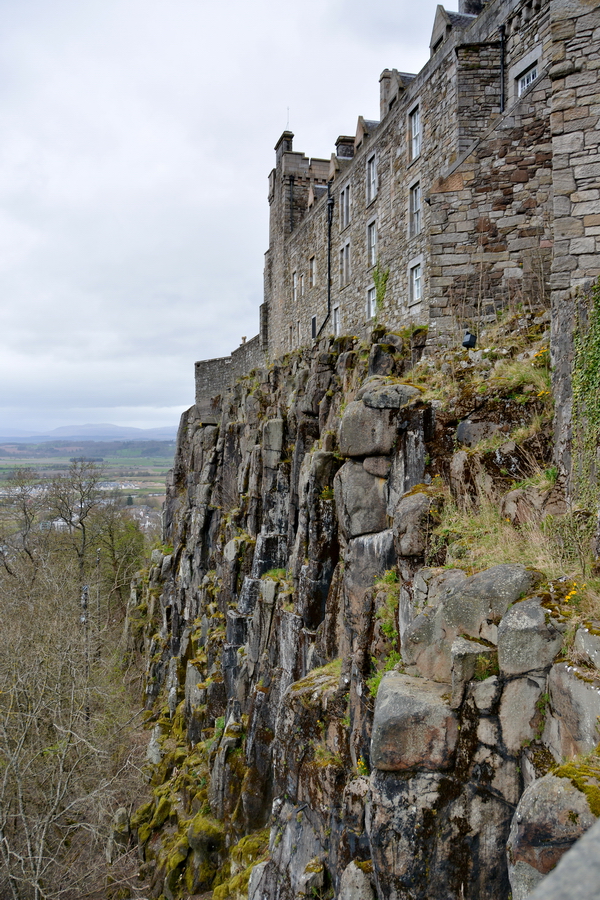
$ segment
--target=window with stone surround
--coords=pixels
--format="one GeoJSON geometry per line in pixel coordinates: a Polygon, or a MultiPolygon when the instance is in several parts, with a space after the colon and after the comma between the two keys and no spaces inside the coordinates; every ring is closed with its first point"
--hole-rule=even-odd
{"type": "Polygon", "coordinates": [[[336,305],[333,309],[332,324],[333,322],[333,332],[336,337],[340,335],[341,324],[340,317],[340,307],[336,305]]]}
{"type": "Polygon", "coordinates": [[[530,49],[531,50],[516,61],[508,68],[506,80],[507,92],[507,102],[511,104],[517,101],[539,77],[543,67],[543,45],[539,43],[530,49]]]}
{"type": "Polygon", "coordinates": [[[367,319],[371,319],[375,318],[377,310],[376,297],[376,289],[374,285],[367,290],[367,319]]]}
{"type": "Polygon", "coordinates": [[[411,161],[417,158],[421,152],[421,126],[420,109],[418,105],[409,113],[408,121],[409,125],[409,158],[411,161]]]}
{"type": "Polygon", "coordinates": [[[409,231],[411,238],[421,232],[422,216],[421,187],[419,182],[417,182],[410,187],[409,196],[409,231]]]}
{"type": "Polygon", "coordinates": [[[344,230],[350,223],[351,215],[351,190],[350,185],[347,185],[340,193],[340,230],[344,230]]]}
{"type": "Polygon", "coordinates": [[[409,268],[409,305],[411,306],[420,302],[422,298],[422,264],[419,263],[409,268]]]}
{"type": "Polygon", "coordinates": [[[315,287],[316,283],[316,259],[314,255],[309,259],[309,287],[315,287]]]}
{"type": "Polygon", "coordinates": [[[517,91],[518,97],[522,95],[538,76],[538,68],[537,62],[530,67],[517,78],[517,91]]]}
{"type": "Polygon", "coordinates": [[[298,277],[297,272],[294,271],[292,275],[292,299],[295,304],[298,298],[298,277]]]}
{"type": "Polygon", "coordinates": [[[300,298],[304,297],[304,274],[301,274],[299,280],[299,288],[300,298]]]}
{"type": "Polygon", "coordinates": [[[368,267],[372,267],[376,265],[377,259],[377,224],[376,220],[370,221],[367,226],[367,263],[368,267]]]}
{"type": "Polygon", "coordinates": [[[367,159],[366,170],[366,202],[368,206],[376,197],[378,188],[377,181],[377,164],[376,155],[374,154],[367,159]]]}
{"type": "Polygon", "coordinates": [[[348,284],[350,280],[350,242],[348,242],[340,249],[339,287],[342,288],[348,284]]]}
{"type": "Polygon", "coordinates": [[[316,339],[317,335],[317,317],[312,315],[311,320],[311,336],[313,340],[316,339]]]}

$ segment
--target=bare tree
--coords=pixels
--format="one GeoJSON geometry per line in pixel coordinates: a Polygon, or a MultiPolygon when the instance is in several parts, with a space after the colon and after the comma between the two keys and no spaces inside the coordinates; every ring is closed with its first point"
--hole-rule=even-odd
{"type": "Polygon", "coordinates": [[[98,637],[98,654],[88,656],[80,616],[80,588],[96,558],[92,540],[116,542],[104,535],[97,473],[82,463],[73,467],[73,485],[65,479],[55,480],[48,490],[33,477],[16,478],[0,509],[5,556],[0,567],[0,620],[3,624],[3,638],[0,644],[0,896],[9,900],[73,900],[88,896],[105,897],[106,869],[104,850],[114,810],[127,803],[133,785],[140,787],[138,761],[127,739],[126,723],[135,712],[131,699],[126,695],[117,659],[118,633],[107,626],[98,637]],[[58,517],[68,525],[65,532],[44,528],[44,516],[58,517]]]}

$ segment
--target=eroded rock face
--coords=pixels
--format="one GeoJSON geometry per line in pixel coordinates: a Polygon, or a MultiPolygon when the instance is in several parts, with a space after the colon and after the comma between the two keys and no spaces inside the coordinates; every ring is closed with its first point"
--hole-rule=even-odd
{"type": "Polygon", "coordinates": [[[341,421],[339,432],[340,455],[347,457],[362,457],[389,454],[395,445],[397,438],[397,414],[395,410],[388,408],[376,408],[367,406],[361,400],[350,402],[347,406],[341,421]]]}
{"type": "MultiPolygon", "coordinates": [[[[476,485],[494,502],[518,458],[516,445],[508,440],[493,458],[455,450],[456,422],[470,411],[432,410],[416,388],[382,376],[365,379],[367,361],[352,338],[304,350],[243,380],[224,402],[220,425],[202,425],[193,411],[187,414],[165,514],[173,554],[154,553],[151,582],[148,697],[166,711],[154,728],[150,755],[168,806],[142,828],[145,862],[157,875],[149,895],[177,900],[205,888],[230,856],[232,876],[243,873],[246,861],[232,852],[265,828],[249,879],[249,900],[292,900],[332,894],[340,900],[507,900],[509,891],[506,845],[523,786],[547,770],[550,749],[556,759],[593,748],[600,737],[596,728],[600,696],[592,668],[597,661],[594,628],[578,632],[574,649],[586,666],[553,662],[562,640],[559,626],[534,596],[538,575],[520,565],[499,565],[477,573],[444,566],[444,542],[431,539],[447,496],[444,480],[458,496],[476,485]],[[374,674],[394,666],[382,679],[376,698],[374,674]]],[[[514,820],[513,897],[524,894],[540,872],[523,828],[514,820]]],[[[398,367],[404,338],[389,334],[370,357],[373,368],[398,367]]],[[[451,550],[446,560],[462,562],[451,550]]]]}
{"type": "Polygon", "coordinates": [[[535,586],[540,575],[519,565],[499,565],[478,573],[466,579],[453,589],[447,592],[443,599],[434,609],[426,608],[407,629],[403,637],[403,657],[408,662],[415,665],[424,677],[450,682],[452,666],[451,649],[452,640],[462,634],[475,639],[482,638],[496,644],[499,624],[508,607],[535,586]]]}
{"type": "Polygon", "coordinates": [[[591,813],[587,799],[569,780],[549,774],[536,781],[525,791],[518,804],[511,829],[507,847],[510,881],[514,900],[524,900],[547,873],[553,869],[564,854],[596,820],[595,816],[591,813]]]}
{"type": "Polygon", "coordinates": [[[368,472],[360,462],[347,461],[335,476],[334,485],[337,502],[339,527],[346,540],[368,533],[383,531],[388,525],[386,509],[386,483],[384,479],[368,472]]]}
{"type": "Polygon", "coordinates": [[[385,771],[402,771],[416,769],[436,771],[450,768],[458,736],[458,722],[448,703],[447,692],[442,685],[392,672],[383,677],[378,691],[374,717],[371,750],[371,763],[375,768],[385,771]]]}
{"type": "Polygon", "coordinates": [[[551,667],[548,679],[548,689],[550,697],[550,707],[543,736],[544,741],[557,761],[590,752],[595,748],[600,740],[600,733],[598,721],[600,714],[600,680],[575,666],[567,663],[559,663],[551,667]]]}
{"type": "Polygon", "coordinates": [[[533,671],[541,671],[549,668],[562,645],[563,637],[553,623],[547,611],[543,608],[539,599],[534,598],[515,604],[503,618],[498,630],[498,660],[501,671],[508,675],[518,675],[533,671]]]}

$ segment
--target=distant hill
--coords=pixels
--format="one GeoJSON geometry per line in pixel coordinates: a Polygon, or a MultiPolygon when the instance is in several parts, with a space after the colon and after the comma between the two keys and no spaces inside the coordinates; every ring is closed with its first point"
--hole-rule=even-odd
{"type": "Polygon", "coordinates": [[[101,423],[58,427],[50,431],[42,433],[0,434],[0,442],[18,441],[20,443],[38,443],[46,441],[69,439],[91,441],[105,441],[156,440],[167,441],[174,440],[177,434],[177,426],[166,426],[155,428],[145,429],[101,423]]]}

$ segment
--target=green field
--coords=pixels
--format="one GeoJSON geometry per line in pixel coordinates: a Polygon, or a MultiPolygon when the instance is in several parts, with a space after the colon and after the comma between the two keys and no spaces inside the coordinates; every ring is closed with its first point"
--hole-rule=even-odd
{"type": "Polygon", "coordinates": [[[0,486],[16,468],[25,468],[33,470],[43,476],[51,477],[67,472],[72,459],[83,457],[94,461],[102,471],[105,481],[111,483],[126,495],[131,496],[135,505],[146,505],[158,508],[164,499],[166,474],[172,466],[175,448],[175,441],[130,441],[126,442],[76,441],[71,440],[31,444],[13,442],[0,444],[0,486]]]}

